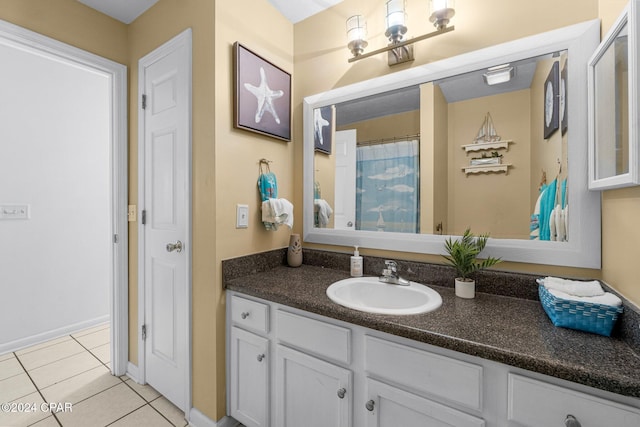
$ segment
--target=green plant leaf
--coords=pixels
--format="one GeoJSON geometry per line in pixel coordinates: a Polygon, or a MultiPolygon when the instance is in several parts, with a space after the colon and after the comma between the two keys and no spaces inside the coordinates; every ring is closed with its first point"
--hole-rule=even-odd
{"type": "Polygon", "coordinates": [[[492,266],[502,261],[500,258],[490,257],[481,261],[476,259],[485,247],[489,237],[488,233],[475,237],[468,227],[460,238],[453,240],[451,237],[445,240],[445,249],[448,255],[442,255],[447,264],[453,266],[460,278],[465,279],[471,274],[475,272],[492,266]]]}

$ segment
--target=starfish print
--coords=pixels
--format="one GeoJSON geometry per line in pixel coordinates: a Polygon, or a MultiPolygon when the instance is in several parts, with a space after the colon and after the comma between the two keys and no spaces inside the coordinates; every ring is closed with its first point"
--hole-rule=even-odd
{"type": "Polygon", "coordinates": [[[260,122],[265,111],[271,112],[277,124],[280,124],[280,120],[273,104],[273,100],[282,97],[285,93],[281,90],[271,90],[268,85],[266,78],[266,74],[263,67],[260,67],[260,75],[261,79],[260,84],[258,87],[252,85],[248,83],[244,83],[244,87],[249,91],[257,98],[258,104],[255,117],[255,123],[260,123],[260,122]]]}
{"type": "Polygon", "coordinates": [[[314,111],[314,127],[315,133],[320,145],[323,145],[323,135],[322,128],[329,125],[330,123],[322,117],[321,109],[317,107],[314,111]]]}

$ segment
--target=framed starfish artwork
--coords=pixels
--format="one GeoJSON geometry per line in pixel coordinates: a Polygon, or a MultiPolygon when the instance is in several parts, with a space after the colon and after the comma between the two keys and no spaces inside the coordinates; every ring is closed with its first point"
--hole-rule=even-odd
{"type": "Polygon", "coordinates": [[[314,144],[315,150],[328,154],[331,154],[332,146],[333,126],[334,106],[326,106],[314,109],[314,144]]]}
{"type": "Polygon", "coordinates": [[[255,132],[286,141],[291,141],[291,75],[250,50],[237,41],[234,45],[235,61],[235,104],[234,127],[255,132]]]}

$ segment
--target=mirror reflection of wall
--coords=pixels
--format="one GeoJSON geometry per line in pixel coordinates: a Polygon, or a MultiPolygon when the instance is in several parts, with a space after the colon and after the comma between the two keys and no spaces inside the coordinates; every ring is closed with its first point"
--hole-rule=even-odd
{"type": "Polygon", "coordinates": [[[595,146],[597,159],[596,168],[596,179],[602,179],[624,174],[629,172],[629,154],[628,71],[628,29],[625,25],[618,36],[606,51],[595,68],[596,88],[595,98],[599,100],[595,108],[596,120],[596,138],[598,142],[595,146]]]}
{"type": "Polygon", "coordinates": [[[570,93],[560,99],[568,65],[566,51],[508,64],[513,70],[507,82],[491,85],[485,84],[486,69],[335,105],[335,141],[347,138],[344,146],[337,143],[332,154],[315,152],[315,181],[322,190],[322,199],[333,208],[338,207],[334,217],[325,225],[329,228],[393,232],[461,235],[468,226],[479,232],[489,232],[493,238],[559,240],[567,239],[563,210],[566,206],[568,168],[566,119],[557,109],[570,100],[570,93]],[[466,149],[487,126],[487,116],[492,130],[506,145],[478,149],[482,144],[466,149]],[[552,72],[553,86],[554,111],[545,110],[546,88],[552,72]],[[357,172],[355,189],[341,170],[345,164],[357,172]],[[556,115],[554,129],[544,129],[546,111],[556,115]]]}

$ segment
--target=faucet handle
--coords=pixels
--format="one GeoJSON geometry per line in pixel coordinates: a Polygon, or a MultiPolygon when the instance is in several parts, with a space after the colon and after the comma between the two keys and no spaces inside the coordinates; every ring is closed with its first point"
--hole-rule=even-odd
{"type": "Polygon", "coordinates": [[[390,270],[395,273],[396,271],[397,273],[397,264],[395,261],[391,260],[385,260],[385,264],[389,270],[390,270]]]}

